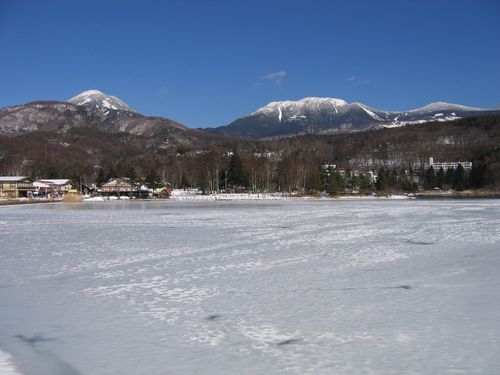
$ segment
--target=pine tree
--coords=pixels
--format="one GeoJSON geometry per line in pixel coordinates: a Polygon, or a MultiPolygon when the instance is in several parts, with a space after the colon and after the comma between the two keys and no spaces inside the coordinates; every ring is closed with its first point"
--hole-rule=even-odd
{"type": "Polygon", "coordinates": [[[109,181],[117,177],[117,175],[113,168],[111,167],[110,167],[107,172],[105,176],[105,182],[109,181]]]}
{"type": "Polygon", "coordinates": [[[382,167],[379,170],[376,183],[376,187],[377,191],[382,191],[386,193],[387,195],[390,185],[390,176],[389,172],[386,168],[382,167]]]}
{"type": "Polygon", "coordinates": [[[329,180],[328,183],[328,193],[331,195],[337,195],[344,191],[344,179],[343,177],[338,170],[333,170],[330,174],[329,180]]]}
{"type": "Polygon", "coordinates": [[[370,178],[365,174],[361,174],[359,177],[359,189],[360,193],[367,193],[371,191],[372,191],[372,182],[370,178]]]}
{"type": "Polygon", "coordinates": [[[453,186],[455,190],[461,191],[465,189],[466,183],[465,171],[462,165],[460,164],[459,164],[455,171],[455,176],[453,186]]]}
{"type": "Polygon", "coordinates": [[[399,178],[398,173],[394,167],[390,175],[389,186],[394,188],[398,187],[399,183],[399,178]]]}
{"type": "Polygon", "coordinates": [[[155,170],[151,170],[151,171],[146,177],[144,182],[147,187],[152,190],[157,189],[164,186],[164,184],[161,178],[157,173],[155,170]]]}
{"type": "Polygon", "coordinates": [[[237,152],[233,152],[230,161],[227,176],[227,181],[228,185],[233,187],[234,189],[239,188],[244,188],[248,186],[248,180],[244,173],[243,164],[241,158],[237,152]]]}
{"type": "Polygon", "coordinates": [[[101,185],[107,182],[107,181],[102,168],[100,168],[95,182],[98,187],[103,186],[101,185]]]}
{"type": "Polygon", "coordinates": [[[496,180],[494,172],[486,165],[485,172],[485,186],[493,187],[496,183],[496,180]]]}
{"type": "Polygon", "coordinates": [[[431,165],[425,172],[424,189],[429,190],[431,190],[435,188],[436,186],[436,177],[434,169],[431,165]]]}
{"type": "Polygon", "coordinates": [[[125,177],[129,178],[129,182],[133,185],[137,185],[141,183],[141,180],[132,166],[127,173],[125,177]]]}
{"type": "Polygon", "coordinates": [[[186,189],[190,187],[190,184],[185,174],[182,174],[181,179],[181,188],[185,190],[186,189]]]}
{"type": "Polygon", "coordinates": [[[445,180],[444,178],[445,185],[449,188],[453,186],[455,178],[455,170],[452,168],[448,168],[446,171],[445,176],[445,180]]]}
{"type": "Polygon", "coordinates": [[[477,189],[482,188],[486,186],[491,186],[495,184],[495,178],[494,174],[485,162],[474,162],[471,170],[469,176],[469,183],[472,188],[477,189]]]}
{"type": "Polygon", "coordinates": [[[436,186],[440,189],[442,189],[445,183],[445,173],[443,168],[441,167],[437,173],[436,176],[436,186]]]}

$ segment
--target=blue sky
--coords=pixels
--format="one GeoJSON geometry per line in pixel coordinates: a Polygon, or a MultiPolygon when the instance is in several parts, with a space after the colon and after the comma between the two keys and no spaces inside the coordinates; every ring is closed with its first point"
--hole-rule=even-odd
{"type": "Polygon", "coordinates": [[[0,0],[0,107],[41,99],[65,100],[87,89],[97,89],[121,98],[140,113],[172,118],[192,127],[223,125],[272,101],[294,99],[310,96],[326,96],[361,102],[380,109],[395,110],[415,108],[434,101],[445,101],[483,107],[500,105],[500,2],[496,0],[343,1],[321,0],[297,1],[290,0],[212,1],[175,0],[165,1],[77,1],[0,0]]]}

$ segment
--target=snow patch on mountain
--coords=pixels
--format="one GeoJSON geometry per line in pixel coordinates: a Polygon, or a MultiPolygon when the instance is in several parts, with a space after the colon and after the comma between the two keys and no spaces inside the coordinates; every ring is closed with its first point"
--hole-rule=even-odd
{"type": "Polygon", "coordinates": [[[370,116],[376,120],[380,121],[384,121],[381,117],[377,115],[373,112],[365,107],[365,106],[360,103],[354,103],[356,104],[361,108],[370,116]]]}

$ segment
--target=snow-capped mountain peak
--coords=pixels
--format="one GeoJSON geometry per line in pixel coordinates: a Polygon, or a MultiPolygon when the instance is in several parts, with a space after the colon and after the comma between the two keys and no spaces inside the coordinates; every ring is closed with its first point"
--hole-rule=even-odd
{"type": "Polygon", "coordinates": [[[296,110],[313,109],[317,109],[323,106],[340,107],[348,104],[347,102],[341,99],[332,98],[312,97],[307,97],[302,99],[294,101],[290,100],[284,101],[277,101],[268,103],[266,106],[260,108],[254,113],[275,111],[282,110],[296,110]]]}
{"type": "Polygon", "coordinates": [[[315,97],[307,97],[302,99],[294,101],[291,100],[271,102],[265,106],[260,108],[249,116],[258,114],[267,115],[275,115],[280,123],[286,119],[293,120],[303,119],[307,117],[307,113],[323,110],[329,110],[338,112],[338,109],[349,104],[343,99],[315,97]]]}
{"type": "Polygon", "coordinates": [[[136,112],[133,109],[120,99],[114,96],[108,95],[98,90],[87,90],[72,98],[67,101],[77,105],[92,107],[97,109],[106,110],[120,110],[132,112],[136,112]]]}
{"type": "Polygon", "coordinates": [[[409,111],[410,112],[423,112],[446,111],[454,110],[459,111],[479,111],[483,109],[456,104],[444,102],[434,102],[425,106],[409,111]]]}

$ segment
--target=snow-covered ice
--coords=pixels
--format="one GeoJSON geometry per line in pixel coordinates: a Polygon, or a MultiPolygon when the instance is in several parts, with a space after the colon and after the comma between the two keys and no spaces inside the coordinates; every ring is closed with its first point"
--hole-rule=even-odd
{"type": "Polygon", "coordinates": [[[79,374],[426,374],[497,374],[500,367],[500,230],[500,200],[420,200],[274,201],[226,201],[125,202],[113,205],[106,202],[0,207],[0,372],[44,375],[79,374]]]}

